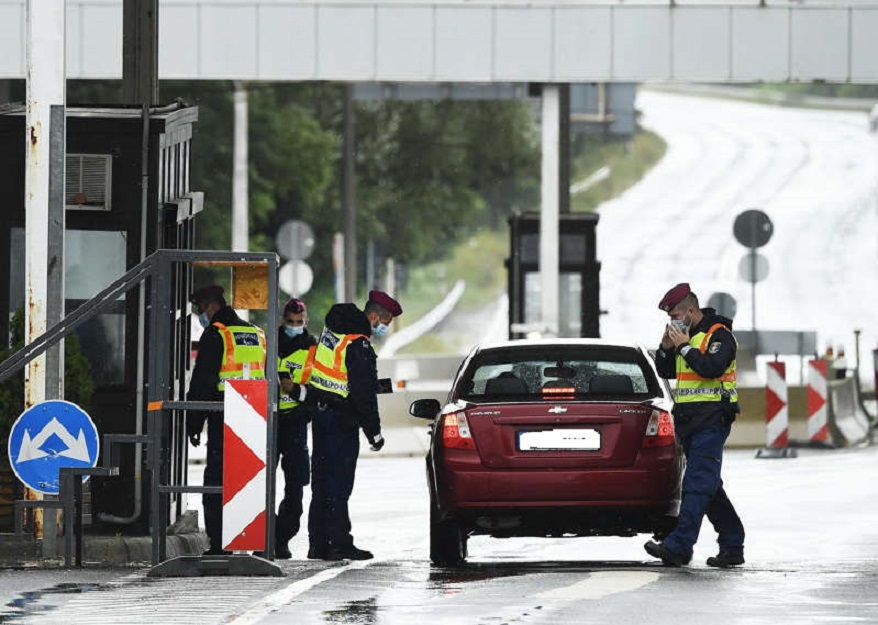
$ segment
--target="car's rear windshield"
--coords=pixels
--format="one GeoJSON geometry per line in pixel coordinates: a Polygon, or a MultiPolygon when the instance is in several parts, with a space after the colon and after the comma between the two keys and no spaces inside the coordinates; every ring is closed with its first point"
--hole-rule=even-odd
{"type": "Polygon", "coordinates": [[[634,348],[597,346],[530,347],[501,348],[482,351],[473,358],[459,380],[456,393],[460,398],[476,402],[495,401],[542,401],[623,399],[628,400],[644,400],[661,394],[658,380],[642,352],[634,348]]]}

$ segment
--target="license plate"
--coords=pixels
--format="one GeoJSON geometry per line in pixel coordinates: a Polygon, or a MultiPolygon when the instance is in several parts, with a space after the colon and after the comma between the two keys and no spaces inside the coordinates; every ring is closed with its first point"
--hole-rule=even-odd
{"type": "Polygon", "coordinates": [[[593,429],[552,429],[537,431],[518,431],[518,447],[520,451],[544,451],[567,450],[600,450],[600,432],[593,429]]]}

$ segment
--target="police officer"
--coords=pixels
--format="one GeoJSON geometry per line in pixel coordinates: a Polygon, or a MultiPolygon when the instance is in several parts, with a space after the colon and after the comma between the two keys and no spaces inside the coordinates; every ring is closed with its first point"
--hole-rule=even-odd
{"type": "MultiPolygon", "coordinates": [[[[241,319],[234,310],[226,304],[223,287],[216,285],[199,288],[191,294],[190,299],[203,329],[187,396],[188,401],[223,401],[226,380],[234,379],[265,379],[266,348],[264,334],[261,329],[241,319]]],[[[223,485],[223,412],[189,411],[187,415],[187,434],[192,445],[198,446],[205,421],[207,422],[207,456],[203,484],[213,486],[223,485]]],[[[222,497],[218,494],[203,494],[205,529],[211,545],[204,555],[218,555],[224,553],[222,546],[222,497]]]]}
{"type": "Polygon", "coordinates": [[[724,489],[721,474],[723,447],[739,409],[736,385],[736,358],[737,342],[731,331],[732,321],[719,315],[711,308],[700,308],[697,297],[684,282],[670,289],[659,303],[659,308],[667,313],[670,319],[655,357],[658,372],[665,378],[676,378],[674,415],[676,434],[683,448],[687,461],[683,481],[681,506],[676,527],[661,543],[650,541],[645,544],[646,551],[668,565],[679,566],[689,563],[705,514],[718,534],[719,554],[707,559],[708,566],[724,568],[742,565],[744,561],[744,527],[724,489]]]}
{"type": "Polygon", "coordinates": [[[307,437],[307,426],[310,420],[310,407],[305,404],[308,382],[316,349],[316,338],[307,331],[308,316],[306,304],[300,299],[292,298],[286,303],[283,313],[283,320],[278,333],[278,367],[280,387],[278,430],[277,440],[281,466],[284,477],[284,494],[278,510],[275,528],[276,532],[275,556],[278,560],[291,558],[288,542],[298,533],[303,509],[303,487],[309,483],[309,453],[307,437]]]}
{"type": "Polygon", "coordinates": [[[398,302],[384,292],[372,290],[363,312],[351,303],[334,304],[325,317],[325,328],[319,339],[309,385],[327,398],[321,400],[313,414],[312,497],[308,518],[309,541],[308,558],[330,560],[352,559],[361,560],[372,559],[373,553],[354,546],[348,504],[353,487],[359,448],[359,429],[363,430],[373,452],[380,450],[384,445],[377,402],[378,383],[376,355],[369,338],[385,334],[392,320],[403,313],[398,302]]]}

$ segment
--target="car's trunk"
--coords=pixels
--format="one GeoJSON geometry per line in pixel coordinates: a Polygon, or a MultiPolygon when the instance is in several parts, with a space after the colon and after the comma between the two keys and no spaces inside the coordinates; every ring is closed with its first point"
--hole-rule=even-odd
{"type": "Polygon", "coordinates": [[[651,405],[616,402],[536,402],[527,404],[482,404],[466,410],[467,419],[481,459],[485,466],[497,469],[536,469],[611,468],[632,466],[642,446],[645,431],[652,409],[651,405]]]}

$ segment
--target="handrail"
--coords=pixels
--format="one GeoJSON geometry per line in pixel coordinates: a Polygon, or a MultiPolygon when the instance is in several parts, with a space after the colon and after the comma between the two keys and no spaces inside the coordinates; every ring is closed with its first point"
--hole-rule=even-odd
{"type": "Polygon", "coordinates": [[[232,263],[241,262],[247,264],[254,262],[270,262],[271,253],[235,252],[224,252],[205,250],[175,250],[161,249],[154,252],[84,304],[79,307],[30,343],[24,346],[0,364],[0,383],[5,380],[31,361],[42,354],[78,327],[104,310],[120,296],[154,274],[159,260],[163,259],[173,262],[196,261],[200,258],[202,262],[213,261],[232,263]]]}
{"type": "Polygon", "coordinates": [[[8,378],[29,362],[43,353],[79,326],[101,312],[119,297],[124,292],[132,288],[151,275],[154,270],[153,257],[159,252],[155,252],[107,287],[88,302],[79,307],[30,343],[25,345],[0,364],[0,383],[8,378]]]}

